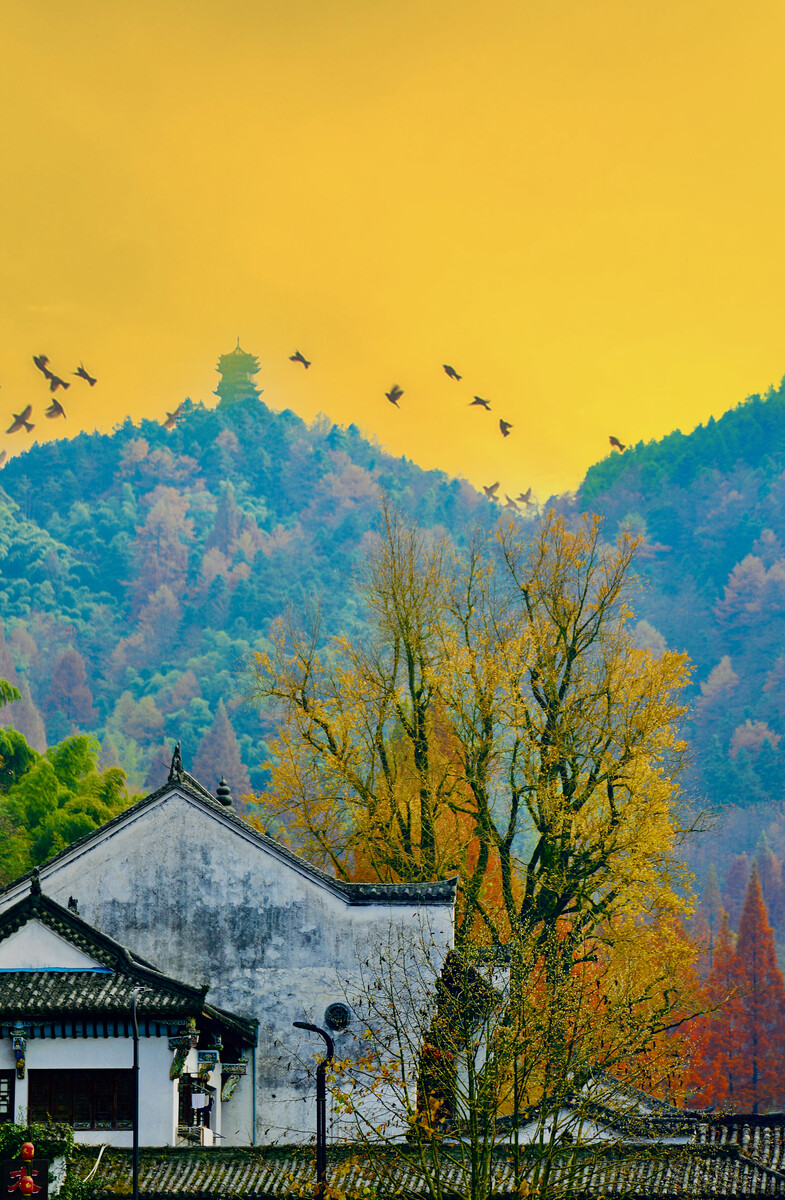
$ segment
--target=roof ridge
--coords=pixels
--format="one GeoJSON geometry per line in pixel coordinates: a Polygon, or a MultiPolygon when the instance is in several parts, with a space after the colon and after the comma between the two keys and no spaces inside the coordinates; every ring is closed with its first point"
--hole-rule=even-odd
{"type": "MultiPolygon", "coordinates": [[[[160,787],[137,801],[100,826],[79,838],[34,869],[40,871],[51,867],[108,830],[115,828],[170,792],[179,791],[204,805],[217,816],[250,834],[263,846],[303,873],[330,888],[350,904],[395,903],[404,904],[408,902],[447,904],[454,903],[457,888],[458,876],[427,883],[363,883],[340,880],[312,864],[257,828],[230,808],[223,805],[194,778],[184,771],[178,780],[168,780],[160,787]]],[[[0,891],[0,898],[33,878],[32,870],[14,879],[0,891]]]]}

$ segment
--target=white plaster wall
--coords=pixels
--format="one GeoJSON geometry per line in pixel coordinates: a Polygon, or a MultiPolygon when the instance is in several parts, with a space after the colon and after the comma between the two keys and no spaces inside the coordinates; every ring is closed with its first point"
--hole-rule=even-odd
{"type": "Polygon", "coordinates": [[[36,920],[32,920],[0,943],[0,970],[18,971],[28,969],[57,968],[67,970],[85,970],[104,969],[100,963],[83,953],[55,932],[36,920]]]}
{"type": "MultiPolygon", "coordinates": [[[[422,935],[421,918],[426,914],[429,938],[446,949],[452,944],[453,914],[451,905],[408,906],[384,905],[351,906],[325,886],[230,821],[174,790],[140,813],[41,871],[43,891],[65,905],[72,894],[79,900],[79,914],[174,977],[193,984],[210,983],[209,1001],[261,1022],[256,1062],[257,1139],[264,1142],[308,1140],[315,1124],[313,1067],[319,1040],[291,1028],[295,1019],[323,1024],[325,1006],[348,997],[355,985],[359,965],[393,929],[409,930],[415,943],[422,935]]],[[[223,1145],[247,1144],[252,1098],[243,1080],[227,1108],[223,1145]]],[[[357,1028],[351,1028],[338,1038],[338,1053],[351,1052],[357,1028]]],[[[11,889],[0,901],[1,908],[17,900],[27,888],[11,889]]]]}
{"type": "MultiPolygon", "coordinates": [[[[26,1051],[26,1074],[23,1080],[15,1079],[15,1107],[17,1115],[23,1110],[23,1120],[27,1119],[28,1091],[28,1074],[29,1070],[126,1069],[133,1067],[133,1042],[131,1038],[56,1038],[28,1040],[26,1051]]],[[[176,1130],[176,1084],[169,1079],[169,1069],[172,1057],[166,1037],[139,1038],[139,1143],[144,1146],[174,1145],[176,1130]]],[[[76,1130],[75,1141],[84,1144],[106,1144],[119,1147],[132,1146],[132,1131],[98,1131],[76,1130]]],[[[11,1069],[16,1066],[10,1037],[0,1040],[0,1069],[11,1069]]]]}

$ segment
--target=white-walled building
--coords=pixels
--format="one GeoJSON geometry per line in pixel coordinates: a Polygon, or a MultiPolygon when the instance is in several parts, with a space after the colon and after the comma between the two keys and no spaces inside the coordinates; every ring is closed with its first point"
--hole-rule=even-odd
{"type": "Polygon", "coordinates": [[[237,1075],[244,1073],[257,1035],[256,1021],[235,1017],[206,1003],[204,990],[166,977],[113,939],[89,926],[79,915],[43,894],[36,874],[29,893],[0,916],[0,1117],[44,1122],[49,1118],[72,1125],[80,1142],[130,1147],[132,1138],[133,1052],[132,996],[136,991],[141,1145],[172,1146],[193,1141],[210,1144],[221,1135],[223,1110],[233,1103],[250,1117],[249,1095],[236,1097],[237,1075]]]}
{"type": "MultiPolygon", "coordinates": [[[[389,936],[411,938],[414,954],[423,940],[446,951],[452,946],[455,882],[377,885],[344,883],[307,864],[236,814],[224,794],[219,801],[183,770],[177,750],[167,784],[39,867],[42,892],[65,908],[74,901],[83,920],[129,949],[137,962],[154,963],[171,978],[205,990],[211,1004],[258,1025],[258,1043],[248,1047],[248,1072],[237,1080],[232,1100],[221,1109],[221,1146],[309,1141],[315,1126],[313,1069],[324,1048],[319,1039],[292,1028],[296,1019],[330,1028],[339,1057],[353,1054],[359,1029],[350,998],[359,974],[389,936]]],[[[0,898],[0,915],[13,907],[30,891],[29,874],[8,887],[0,898]]],[[[2,1053],[10,1052],[5,1007],[0,1007],[3,1028],[2,1053]]],[[[155,1055],[156,1036],[149,1039],[146,1055],[155,1055]]],[[[161,1032],[161,1055],[170,1035],[161,1032]]],[[[29,1052],[38,1051],[37,1039],[29,1040],[29,1052]]],[[[160,1137],[142,1144],[166,1144],[160,1137]]],[[[330,1130],[338,1128],[328,1115],[330,1130]]]]}

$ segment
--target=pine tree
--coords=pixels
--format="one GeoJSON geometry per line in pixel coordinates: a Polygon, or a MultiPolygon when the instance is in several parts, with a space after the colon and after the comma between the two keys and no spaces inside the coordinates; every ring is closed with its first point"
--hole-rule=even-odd
{"type": "Polygon", "coordinates": [[[740,923],[736,952],[739,965],[739,975],[744,987],[738,1049],[743,1065],[743,1073],[739,1095],[742,1106],[754,1113],[772,1111],[780,1106],[785,1095],[785,988],[782,975],[777,965],[773,936],[761,890],[757,869],[753,866],[740,923]]]}
{"type": "Polygon", "coordinates": [[[734,857],[728,869],[722,896],[723,907],[728,915],[728,922],[731,929],[737,930],[743,905],[749,877],[749,860],[746,853],[734,857]]]}
{"type": "Polygon", "coordinates": [[[698,1108],[718,1107],[732,1111],[738,1108],[739,1077],[738,1048],[739,1029],[741,1022],[741,998],[739,992],[739,968],[734,945],[734,938],[728,925],[727,914],[723,912],[714,948],[713,963],[706,982],[706,990],[709,1006],[716,1009],[697,1023],[696,1034],[696,1045],[685,1080],[688,1089],[693,1089],[690,1104],[698,1108]]]}
{"type": "Polygon", "coordinates": [[[221,776],[225,777],[235,800],[250,792],[251,786],[248,772],[241,758],[239,745],[222,699],[218,706],[213,724],[205,733],[199,745],[195,759],[192,774],[209,790],[214,791],[221,776]]]}

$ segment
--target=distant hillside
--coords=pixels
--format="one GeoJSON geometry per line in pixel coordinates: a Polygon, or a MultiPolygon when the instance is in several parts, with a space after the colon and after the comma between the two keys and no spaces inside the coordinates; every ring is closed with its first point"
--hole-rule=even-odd
{"type": "Polygon", "coordinates": [[[258,715],[237,704],[237,671],[247,653],[263,644],[271,619],[315,594],[321,596],[326,627],[350,632],[358,618],[347,582],[376,516],[381,488],[423,525],[459,531],[494,519],[493,507],[466,484],[382,453],[353,427],[341,430],[322,417],[309,426],[291,412],[275,413],[253,397],[210,410],[186,400],[180,421],[170,433],[157,423],[125,424],[110,435],[91,434],[38,446],[9,462],[0,475],[0,673],[21,684],[24,699],[3,713],[41,750],[76,729],[97,731],[103,743],[103,763],[123,765],[136,788],[161,781],[164,739],[181,738],[187,766],[205,771],[205,782],[214,785],[216,771],[225,770],[235,792],[260,783],[265,748],[258,715]]]}
{"type": "Polygon", "coordinates": [[[717,853],[728,862],[731,853],[752,850],[763,828],[781,855],[785,854],[785,634],[785,386],[762,397],[753,395],[717,421],[712,420],[687,436],[676,431],[657,443],[643,444],[609,457],[590,469],[576,499],[579,509],[596,511],[607,517],[609,534],[629,527],[644,538],[640,567],[643,589],[635,604],[637,616],[646,620],[640,634],[656,643],[660,634],[670,647],[686,649],[695,663],[695,715],[690,730],[693,765],[691,787],[716,805],[736,805],[705,844],[703,854],[717,853]]]}

